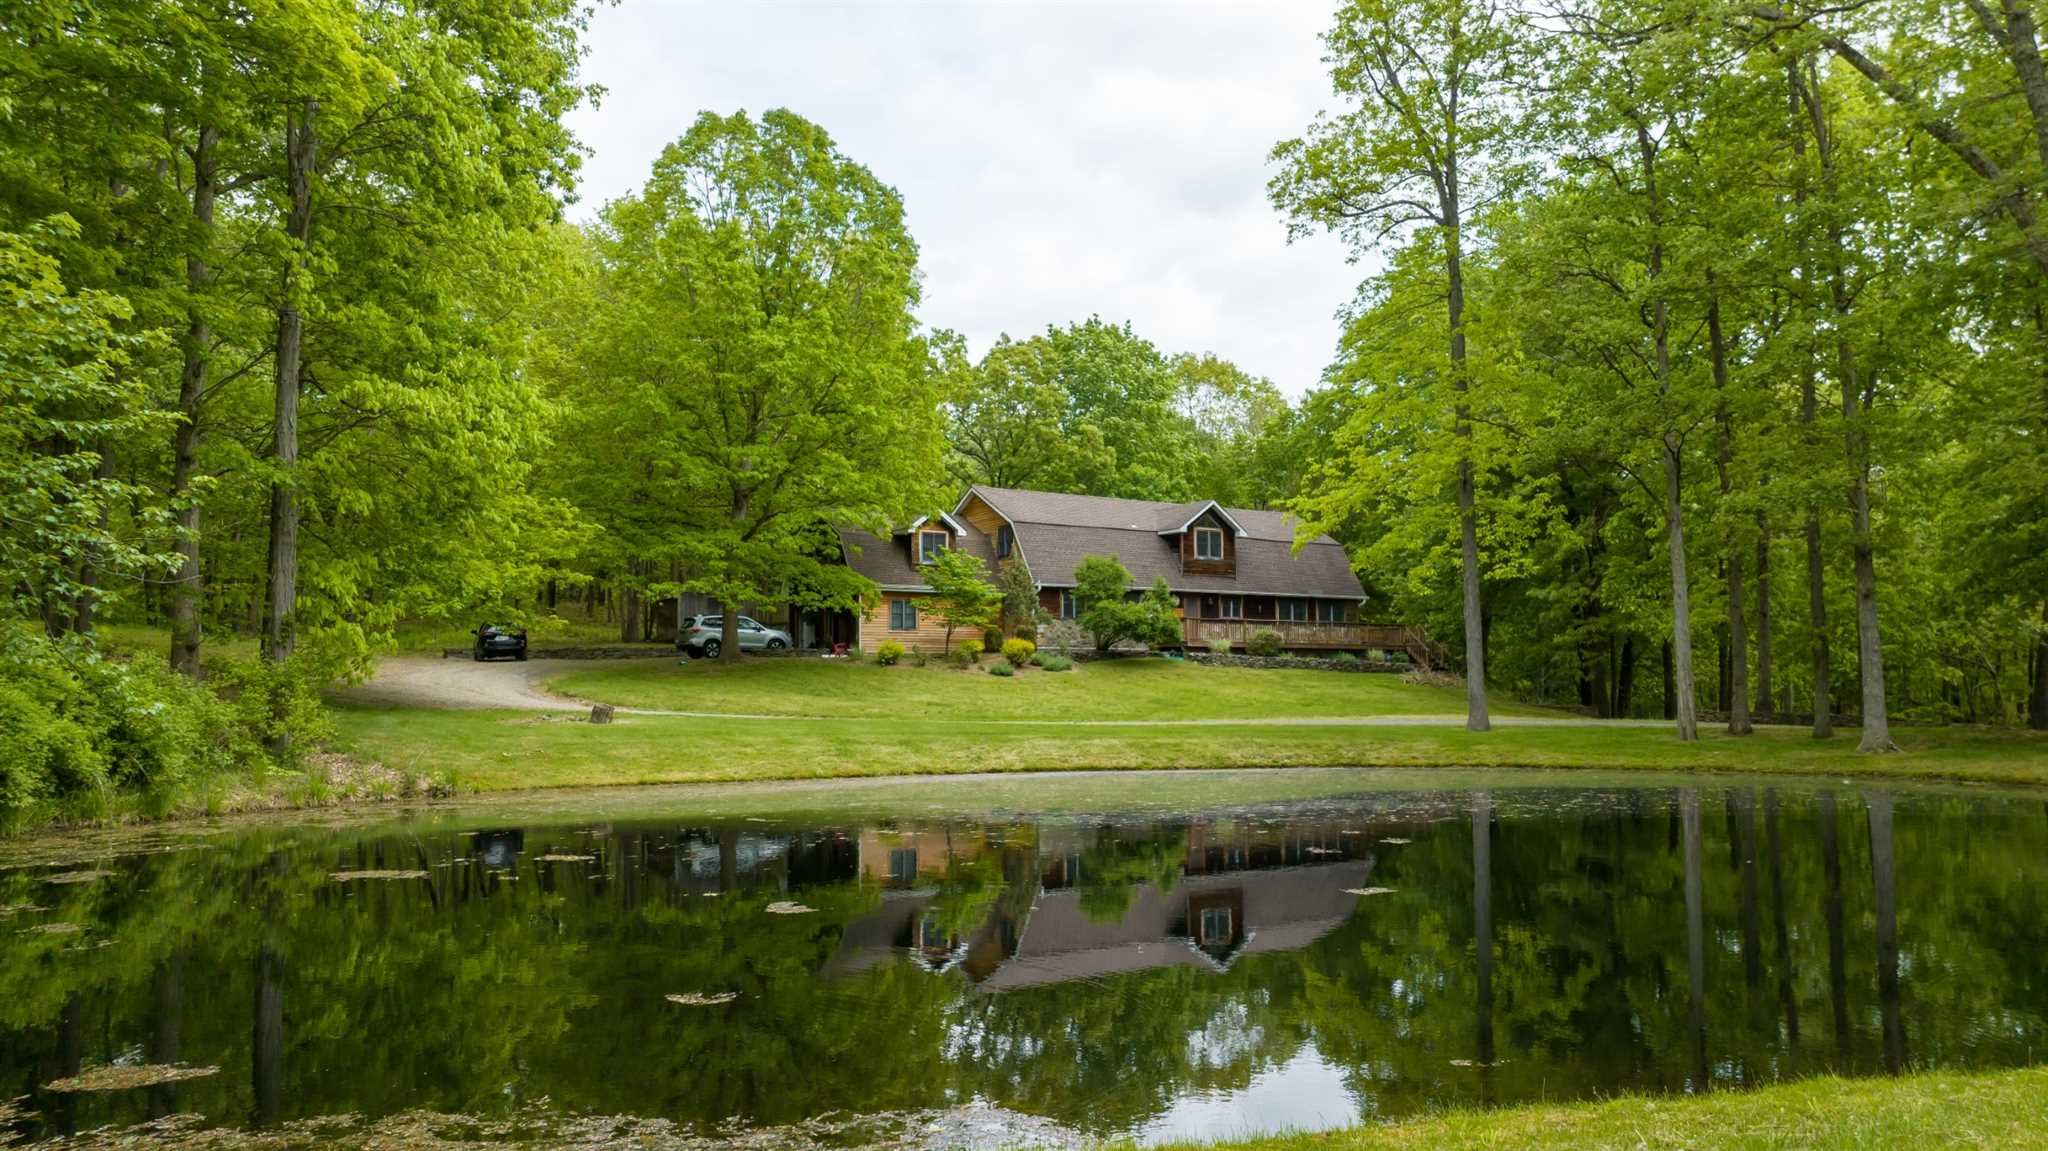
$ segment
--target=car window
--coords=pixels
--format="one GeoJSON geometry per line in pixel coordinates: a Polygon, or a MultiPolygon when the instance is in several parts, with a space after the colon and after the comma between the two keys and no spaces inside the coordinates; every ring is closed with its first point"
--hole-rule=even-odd
{"type": "Polygon", "coordinates": [[[763,630],[762,625],[750,618],[742,617],[740,621],[741,627],[747,630],[763,630]]]}

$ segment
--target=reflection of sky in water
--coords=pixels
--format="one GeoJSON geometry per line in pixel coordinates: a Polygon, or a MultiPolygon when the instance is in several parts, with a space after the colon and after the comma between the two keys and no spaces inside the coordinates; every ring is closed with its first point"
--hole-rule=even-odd
{"type": "Polygon", "coordinates": [[[1324,1060],[1311,1043],[1283,1065],[1256,1075],[1245,1088],[1191,1094],[1174,1101],[1166,1110],[1135,1134],[1141,1144],[1227,1139],[1234,1136],[1295,1130],[1325,1130],[1357,1122],[1361,1111],[1347,1084],[1345,1070],[1324,1060]]]}

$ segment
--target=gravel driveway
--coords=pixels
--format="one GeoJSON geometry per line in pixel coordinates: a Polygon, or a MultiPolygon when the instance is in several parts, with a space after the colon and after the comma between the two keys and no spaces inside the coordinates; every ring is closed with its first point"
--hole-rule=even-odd
{"type": "MultiPolygon", "coordinates": [[[[343,702],[387,706],[406,706],[447,709],[501,709],[563,711],[587,711],[590,703],[548,693],[541,685],[545,677],[567,670],[557,661],[499,661],[480,663],[468,660],[423,656],[399,656],[380,660],[372,680],[337,691],[335,696],[343,702]]],[[[624,662],[649,663],[676,658],[666,656],[624,662]]]]}

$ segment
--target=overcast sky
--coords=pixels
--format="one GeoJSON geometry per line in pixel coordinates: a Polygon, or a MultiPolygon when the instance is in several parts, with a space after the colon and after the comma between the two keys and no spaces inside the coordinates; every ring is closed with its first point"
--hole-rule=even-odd
{"type": "Polygon", "coordinates": [[[571,124],[590,149],[577,214],[639,187],[661,148],[685,130],[698,111],[787,107],[825,127],[843,151],[903,193],[925,276],[923,321],[964,333],[977,357],[999,333],[1022,336],[1094,314],[1131,324],[1165,351],[1213,351],[1296,396],[1316,382],[1337,341],[1336,310],[1352,297],[1360,273],[1327,236],[1287,244],[1283,223],[1264,197],[1270,146],[1299,132],[1328,101],[1319,40],[1331,2],[992,4],[684,2],[625,0],[594,17],[585,74],[609,90],[600,108],[577,111],[571,124]]]}

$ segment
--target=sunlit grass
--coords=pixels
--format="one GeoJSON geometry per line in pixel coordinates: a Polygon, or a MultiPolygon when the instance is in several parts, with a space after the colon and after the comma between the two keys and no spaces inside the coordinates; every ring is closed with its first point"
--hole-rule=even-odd
{"type": "Polygon", "coordinates": [[[469,790],[1025,771],[1316,766],[1601,768],[1629,771],[1741,771],[1767,774],[2048,784],[2048,738],[2012,730],[1977,728],[1899,729],[1900,754],[1872,757],[1856,753],[1853,732],[1821,744],[1799,729],[1767,729],[1742,740],[1711,732],[1695,744],[1682,744],[1667,730],[1649,727],[1505,727],[1477,735],[1452,726],[1283,727],[1241,724],[1192,727],[990,725],[963,719],[703,719],[627,715],[608,725],[529,713],[347,707],[337,714],[342,749],[412,774],[449,778],[469,790]]]}
{"type": "Polygon", "coordinates": [[[1900,1148],[2040,1148],[2048,1145],[2048,1068],[1991,1074],[1924,1074],[1895,1079],[1818,1079],[1758,1090],[1673,1098],[1631,1097],[1596,1103],[1517,1107],[1494,1111],[1468,1111],[1331,1132],[1193,1144],[1214,1151],[1422,1151],[1551,1151],[1791,1151],[1858,1151],[1900,1148]]]}
{"type": "MultiPolygon", "coordinates": [[[[885,667],[856,661],[790,657],[744,659],[735,667],[708,660],[574,666],[551,678],[549,687],[564,693],[630,707],[729,713],[949,720],[966,724],[988,719],[1130,720],[1399,715],[1462,715],[1466,705],[1461,690],[1410,683],[1397,674],[1219,667],[1157,658],[1083,662],[1062,673],[1027,668],[1009,680],[946,665],[885,667]]],[[[1503,715],[1559,714],[1507,703],[1496,710],[1503,715]]]]}

